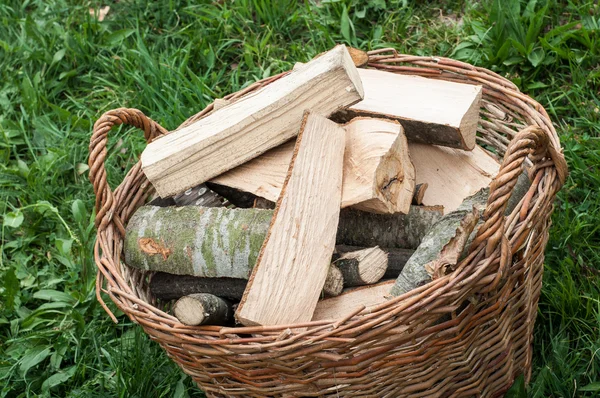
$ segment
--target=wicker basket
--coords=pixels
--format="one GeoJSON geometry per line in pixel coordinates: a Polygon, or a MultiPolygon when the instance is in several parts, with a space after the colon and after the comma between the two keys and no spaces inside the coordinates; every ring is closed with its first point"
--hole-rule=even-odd
{"type": "MultiPolygon", "coordinates": [[[[450,59],[401,55],[391,48],[369,52],[369,67],[483,86],[483,99],[478,130],[478,143],[504,159],[499,174],[492,183],[484,223],[480,228],[467,257],[451,273],[368,311],[364,310],[346,319],[314,322],[310,324],[269,327],[225,328],[215,326],[187,327],[157,307],[148,289],[148,273],[126,267],[122,260],[124,227],[135,210],[147,201],[153,190],[137,162],[114,192],[108,185],[104,166],[108,131],[115,125],[128,124],[142,129],[148,142],[167,131],[136,109],[117,109],[106,113],[95,123],[90,145],[90,176],[96,196],[97,241],[94,254],[98,268],[97,297],[112,318],[116,320],[101,299],[100,291],[107,293],[116,305],[163,347],[169,356],[212,397],[368,396],[376,397],[501,396],[520,373],[530,379],[533,331],[542,280],[544,254],[555,195],[565,181],[567,170],[557,134],[546,112],[540,104],[520,92],[514,84],[493,72],[450,59]],[[524,163],[529,166],[532,187],[510,216],[503,216],[506,203],[524,163]]],[[[258,82],[225,98],[235,100],[284,76],[287,72],[258,82]]],[[[186,121],[182,127],[210,113],[214,105],[210,106],[186,121]]]]}

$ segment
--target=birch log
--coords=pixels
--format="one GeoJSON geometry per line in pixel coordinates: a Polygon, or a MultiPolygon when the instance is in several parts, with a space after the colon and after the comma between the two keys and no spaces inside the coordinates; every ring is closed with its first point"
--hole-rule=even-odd
{"type": "Polygon", "coordinates": [[[343,276],[344,286],[349,287],[359,286],[376,283],[382,278],[386,271],[388,266],[388,255],[377,246],[372,248],[367,248],[351,252],[343,253],[334,263],[340,270],[343,276]]]}
{"type": "MultiPolygon", "coordinates": [[[[393,248],[381,248],[387,256],[387,268],[382,278],[380,279],[396,279],[399,275],[408,260],[415,251],[411,249],[393,248]]],[[[367,249],[368,248],[363,247],[344,245],[336,245],[336,253],[334,256],[334,261],[338,259],[342,255],[346,253],[367,249]]]]}
{"type": "Polygon", "coordinates": [[[226,325],[232,322],[233,318],[233,311],[231,303],[219,297],[205,293],[199,293],[182,297],[174,304],[173,313],[181,323],[192,326],[203,325],[226,325]]]}
{"type": "Polygon", "coordinates": [[[181,129],[151,142],[141,155],[142,169],[161,197],[172,195],[204,182],[253,158],[297,135],[306,108],[326,116],[344,107],[355,103],[363,97],[362,85],[352,59],[345,46],[339,45],[317,59],[311,61],[302,68],[236,101],[181,129]]]}

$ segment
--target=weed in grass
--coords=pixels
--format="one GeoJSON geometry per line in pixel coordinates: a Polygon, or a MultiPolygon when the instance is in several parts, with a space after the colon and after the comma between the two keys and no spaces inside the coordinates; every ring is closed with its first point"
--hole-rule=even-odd
{"type": "MultiPolygon", "coordinates": [[[[110,303],[121,324],[114,326],[95,300],[93,250],[93,194],[87,178],[87,147],[92,123],[105,111],[118,107],[137,107],[170,130],[211,101],[306,60],[340,42],[367,49],[394,47],[404,53],[451,56],[495,71],[512,79],[521,89],[537,98],[547,108],[561,136],[571,173],[556,203],[535,332],[532,384],[526,388],[522,379],[517,380],[509,396],[549,397],[596,396],[600,390],[600,232],[600,199],[600,146],[599,51],[600,7],[593,1],[448,1],[416,3],[403,0],[340,0],[273,2],[254,0],[215,3],[184,1],[157,2],[125,1],[111,3],[107,17],[101,22],[88,9],[100,7],[98,2],[56,0],[6,1],[0,3],[0,209],[2,213],[0,272],[0,397],[55,396],[59,397],[120,396],[202,397],[202,393],[138,327],[132,324],[110,303]]],[[[110,186],[115,187],[138,157],[144,144],[140,131],[123,128],[110,132],[107,165],[110,186]]]]}

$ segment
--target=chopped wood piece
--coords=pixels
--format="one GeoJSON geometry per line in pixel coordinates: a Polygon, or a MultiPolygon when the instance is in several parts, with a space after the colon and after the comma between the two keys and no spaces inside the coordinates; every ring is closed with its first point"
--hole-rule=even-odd
{"type": "Polygon", "coordinates": [[[368,309],[383,303],[390,297],[389,291],[394,284],[394,280],[382,282],[374,285],[369,285],[346,290],[340,296],[329,298],[319,301],[313,314],[312,321],[325,320],[332,320],[341,319],[351,314],[363,305],[368,309]]]}
{"type": "MultiPolygon", "coordinates": [[[[457,210],[447,214],[434,225],[424,237],[421,244],[406,263],[391,292],[393,296],[398,296],[411,290],[430,280],[433,273],[435,277],[441,276],[447,266],[457,264],[461,257],[465,255],[470,243],[476,234],[478,227],[472,224],[481,225],[489,194],[489,188],[485,188],[464,200],[457,210]],[[479,213],[473,217],[466,217],[473,212],[474,207],[479,213]]],[[[504,214],[510,214],[526,193],[531,183],[526,173],[522,172],[518,179],[509,199],[504,214]]]]}
{"type": "Polygon", "coordinates": [[[446,146],[470,150],[474,148],[482,91],[481,86],[477,86],[415,76],[398,74],[390,72],[371,69],[359,69],[359,75],[363,83],[365,99],[343,111],[348,116],[340,115],[333,116],[336,120],[360,116],[386,117],[400,121],[404,128],[408,141],[446,146]]]}
{"type": "MultiPolygon", "coordinates": [[[[393,248],[381,248],[386,253],[388,261],[388,265],[384,275],[383,275],[382,279],[396,279],[402,270],[408,260],[415,251],[411,249],[393,248]]],[[[336,245],[336,253],[333,257],[334,261],[339,259],[342,254],[367,249],[365,247],[342,245],[336,245]]]]}
{"type": "Polygon", "coordinates": [[[417,205],[423,205],[423,201],[425,193],[428,187],[428,183],[420,183],[415,186],[415,190],[412,201],[412,204],[417,205]]]}
{"type": "MultiPolygon", "coordinates": [[[[400,124],[389,120],[372,118],[355,118],[344,126],[346,130],[346,146],[344,158],[344,174],[341,207],[352,206],[362,210],[380,213],[408,212],[415,183],[415,170],[409,154],[407,143],[400,124]]],[[[293,152],[294,145],[293,140],[272,150],[213,179],[212,182],[249,192],[275,202],[280,193],[293,152]]]]}
{"type": "Polygon", "coordinates": [[[224,198],[231,204],[237,207],[242,208],[250,208],[254,204],[254,200],[256,196],[250,193],[237,190],[237,189],[222,185],[210,182],[206,182],[206,186],[219,195],[224,198]]]}
{"type": "Polygon", "coordinates": [[[331,264],[328,271],[327,277],[325,283],[323,287],[323,295],[331,297],[341,294],[344,287],[344,280],[342,272],[337,265],[331,264]]]}
{"type": "Polygon", "coordinates": [[[334,246],[340,208],[345,130],[335,123],[315,113],[305,115],[298,137],[294,156],[266,238],[242,299],[236,312],[236,319],[244,325],[270,325],[300,323],[310,321],[326,279],[334,246]]]}
{"type": "Polygon", "coordinates": [[[377,246],[389,248],[397,248],[416,249],[433,224],[442,218],[442,207],[411,206],[408,214],[377,214],[350,209],[342,209],[338,226],[337,243],[356,246],[371,247],[377,246]]]}
{"type": "Polygon", "coordinates": [[[481,189],[488,186],[499,170],[500,164],[480,147],[476,146],[473,151],[465,151],[437,146],[421,144],[409,143],[409,149],[416,172],[416,184],[428,183],[428,186],[423,198],[423,204],[427,206],[440,205],[444,207],[444,214],[449,213],[457,209],[464,199],[474,194],[481,189]]]}
{"type": "Polygon", "coordinates": [[[206,293],[235,301],[241,299],[247,283],[247,279],[227,278],[223,277],[219,278],[199,277],[187,275],[176,275],[163,272],[158,272],[152,276],[149,284],[150,290],[153,296],[159,299],[166,300],[171,300],[192,294],[199,293],[206,293]]]}
{"type": "Polygon", "coordinates": [[[220,109],[230,104],[231,102],[230,100],[220,99],[215,99],[213,105],[213,111],[219,110],[220,109]]]}
{"type": "Polygon", "coordinates": [[[334,262],[342,272],[344,285],[346,287],[360,286],[375,283],[381,279],[387,270],[388,264],[388,255],[377,246],[372,248],[367,248],[356,251],[344,253],[334,262]]]}
{"type": "Polygon", "coordinates": [[[231,304],[225,300],[211,294],[203,293],[199,293],[180,298],[174,305],[173,309],[173,313],[181,323],[192,326],[203,325],[227,325],[233,320],[233,312],[231,304]]]}
{"type": "Polygon", "coordinates": [[[176,206],[191,206],[218,207],[223,206],[223,197],[207,187],[204,183],[189,189],[182,193],[175,196],[174,199],[176,206]]]}
{"type": "Polygon", "coordinates": [[[161,197],[172,195],[204,182],[251,159],[297,135],[305,108],[326,116],[344,107],[355,103],[363,97],[362,85],[355,66],[345,46],[340,45],[296,71],[216,111],[188,126],[155,140],[147,146],[141,156],[142,166],[144,172],[161,197]]]}
{"type": "Polygon", "coordinates": [[[408,213],[412,199],[415,183],[415,170],[408,152],[408,146],[401,125],[387,120],[371,118],[356,118],[345,125],[346,133],[346,151],[344,157],[344,177],[342,195],[342,207],[352,206],[361,210],[379,213],[408,213]]]}
{"type": "MultiPolygon", "coordinates": [[[[411,290],[419,286],[425,281],[430,281],[431,277],[424,266],[439,257],[440,253],[447,244],[460,233],[459,229],[462,221],[467,215],[472,212],[474,207],[478,209],[477,218],[485,209],[489,192],[487,188],[464,200],[457,210],[447,214],[431,228],[424,238],[422,242],[408,261],[397,279],[390,293],[396,297],[411,290]]],[[[458,238],[461,243],[466,243],[462,239],[458,238]]],[[[468,239],[470,231],[466,235],[468,239]]]]}
{"type": "MultiPolygon", "coordinates": [[[[351,47],[346,47],[356,67],[361,67],[365,66],[368,62],[369,58],[367,53],[361,50],[351,47]]],[[[307,64],[300,62],[296,62],[293,67],[293,71],[295,71],[307,64]]],[[[313,60],[327,53],[328,52],[323,52],[313,57],[313,60]]]]}

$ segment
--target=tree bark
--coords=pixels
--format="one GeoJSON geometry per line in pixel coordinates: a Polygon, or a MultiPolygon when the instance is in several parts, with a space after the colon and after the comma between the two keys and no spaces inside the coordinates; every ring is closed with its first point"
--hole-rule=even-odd
{"type": "Polygon", "coordinates": [[[377,246],[372,248],[367,248],[355,251],[344,253],[334,263],[341,271],[343,278],[345,287],[350,287],[366,285],[375,283],[381,279],[387,270],[388,262],[388,255],[377,246]]]}
{"type": "MultiPolygon", "coordinates": [[[[381,279],[396,279],[399,275],[408,260],[415,251],[411,249],[391,248],[381,248],[386,253],[388,258],[388,265],[385,273],[381,279]]],[[[336,253],[334,256],[334,260],[338,260],[341,254],[355,251],[365,249],[365,247],[352,246],[346,245],[336,245],[336,253]]]]}
{"type": "Polygon", "coordinates": [[[180,322],[186,325],[194,326],[201,325],[226,325],[232,322],[234,312],[231,303],[219,297],[205,293],[200,293],[181,297],[175,304],[173,308],[173,312],[180,322]]]}

